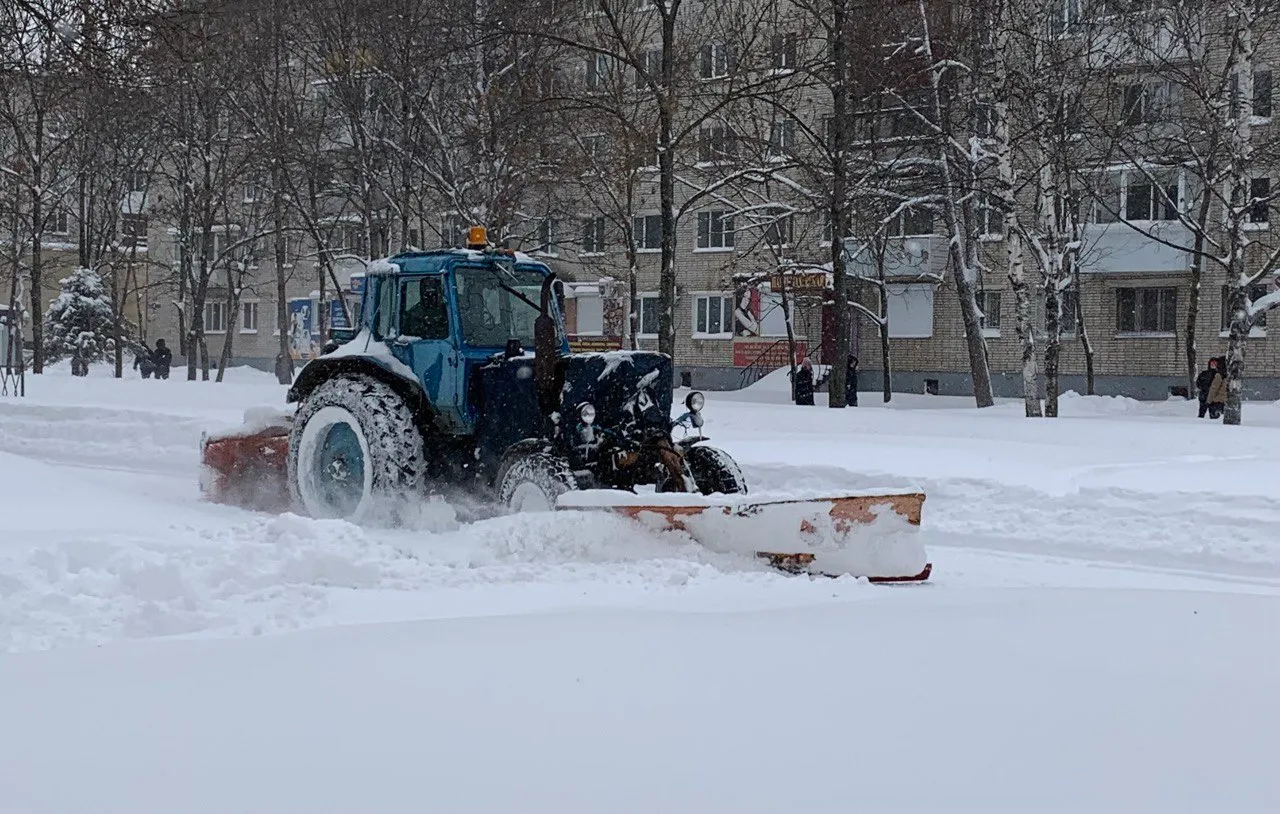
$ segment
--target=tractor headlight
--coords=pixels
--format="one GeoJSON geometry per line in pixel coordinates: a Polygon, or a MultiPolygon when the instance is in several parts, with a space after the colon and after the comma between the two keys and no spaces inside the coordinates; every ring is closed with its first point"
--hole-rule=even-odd
{"type": "Polygon", "coordinates": [[[580,421],[584,424],[589,426],[593,424],[597,415],[596,408],[590,402],[579,405],[578,414],[580,421]]]}
{"type": "Polygon", "coordinates": [[[700,392],[694,391],[687,396],[685,403],[687,408],[690,412],[697,413],[703,409],[705,402],[705,396],[700,392]]]}

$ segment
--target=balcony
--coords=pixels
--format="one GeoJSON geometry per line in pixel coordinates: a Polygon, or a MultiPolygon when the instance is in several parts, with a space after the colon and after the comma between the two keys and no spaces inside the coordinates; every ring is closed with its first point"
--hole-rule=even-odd
{"type": "Polygon", "coordinates": [[[1168,273],[1185,273],[1190,271],[1192,256],[1189,251],[1193,244],[1193,236],[1188,228],[1176,221],[1154,221],[1143,227],[1151,234],[1143,234],[1122,223],[1088,224],[1083,231],[1083,247],[1080,270],[1087,274],[1168,273]]]}
{"type": "MultiPolygon", "coordinates": [[[[885,261],[885,275],[890,278],[915,277],[944,274],[949,260],[947,238],[940,235],[889,237],[885,261]]],[[[851,239],[845,242],[850,271],[861,277],[877,277],[876,259],[868,248],[851,239]]]]}
{"type": "Polygon", "coordinates": [[[1182,62],[1204,57],[1204,38],[1191,37],[1186,30],[1179,31],[1171,13],[1155,11],[1128,15],[1114,15],[1100,19],[1086,36],[1093,36],[1088,55],[1089,63],[1094,68],[1128,67],[1182,62]]]}

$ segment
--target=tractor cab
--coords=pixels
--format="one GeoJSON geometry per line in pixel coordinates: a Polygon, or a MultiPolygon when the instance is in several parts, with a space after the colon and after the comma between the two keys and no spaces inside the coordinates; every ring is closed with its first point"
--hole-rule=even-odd
{"type": "Polygon", "coordinates": [[[473,435],[480,415],[480,370],[498,357],[523,357],[534,352],[539,318],[545,314],[550,323],[553,355],[570,353],[558,296],[547,296],[544,306],[544,289],[551,289],[555,278],[548,266],[513,252],[488,248],[483,228],[472,229],[468,249],[404,253],[372,267],[366,277],[361,329],[386,345],[392,356],[414,374],[445,430],[454,435],[473,435]]]}

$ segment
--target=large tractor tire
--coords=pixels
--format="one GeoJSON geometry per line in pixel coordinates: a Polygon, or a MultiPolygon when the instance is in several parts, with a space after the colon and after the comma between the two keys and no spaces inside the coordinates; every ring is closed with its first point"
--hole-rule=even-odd
{"type": "Polygon", "coordinates": [[[578,488],[577,480],[567,460],[547,449],[542,441],[523,441],[516,444],[504,455],[495,479],[497,498],[502,506],[514,512],[541,512],[554,510],[560,495],[578,488]]]}
{"type": "Polygon", "coordinates": [[[290,489],[295,502],[311,517],[348,519],[353,522],[378,521],[394,522],[402,503],[420,500],[426,468],[423,438],[414,421],[410,406],[385,383],[361,374],[343,374],[321,384],[297,408],[290,433],[287,469],[290,489]]]}
{"type": "Polygon", "coordinates": [[[748,490],[744,477],[738,464],[725,452],[719,448],[702,445],[697,445],[688,449],[685,454],[685,461],[700,493],[704,495],[719,494],[746,494],[748,490]]]}

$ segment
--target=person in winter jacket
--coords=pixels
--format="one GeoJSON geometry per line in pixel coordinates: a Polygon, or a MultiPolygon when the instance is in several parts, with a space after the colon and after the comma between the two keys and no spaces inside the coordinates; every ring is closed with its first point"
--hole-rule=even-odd
{"type": "Polygon", "coordinates": [[[1195,381],[1199,404],[1198,418],[1204,418],[1208,410],[1208,396],[1215,377],[1218,373],[1218,358],[1210,358],[1207,363],[1207,367],[1198,374],[1195,381]]]}
{"type": "Polygon", "coordinates": [[[851,353],[848,358],[845,387],[846,393],[846,405],[854,407],[858,406],[858,358],[851,353]]]}
{"type": "Polygon", "coordinates": [[[1208,414],[1211,419],[1217,419],[1222,416],[1227,398],[1226,366],[1224,357],[1218,357],[1217,362],[1217,369],[1207,394],[1208,414]]]}
{"type": "Polygon", "coordinates": [[[154,363],[151,350],[147,347],[145,343],[142,343],[140,348],[136,353],[133,368],[140,370],[143,379],[149,379],[154,371],[154,363]]]}
{"type": "Polygon", "coordinates": [[[166,345],[164,339],[157,339],[155,348],[152,354],[152,358],[155,369],[155,374],[157,379],[168,379],[172,362],[172,352],[166,345]]]}
{"type": "Polygon", "coordinates": [[[810,359],[806,357],[797,371],[794,380],[794,390],[795,404],[814,406],[814,392],[815,388],[813,368],[810,359]]]}

